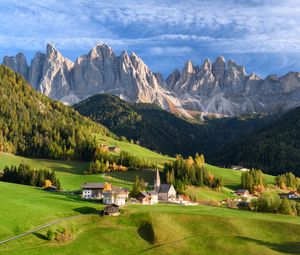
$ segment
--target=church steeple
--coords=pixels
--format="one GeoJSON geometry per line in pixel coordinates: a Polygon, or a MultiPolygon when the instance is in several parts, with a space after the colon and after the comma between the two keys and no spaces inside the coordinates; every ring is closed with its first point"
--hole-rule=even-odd
{"type": "Polygon", "coordinates": [[[158,169],[156,169],[156,177],[154,181],[154,191],[159,192],[161,183],[160,176],[158,169]]]}

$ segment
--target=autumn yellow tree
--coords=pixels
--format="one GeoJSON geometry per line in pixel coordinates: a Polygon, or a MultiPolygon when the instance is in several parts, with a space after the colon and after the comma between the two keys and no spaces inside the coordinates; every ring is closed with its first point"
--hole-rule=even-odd
{"type": "Polygon", "coordinates": [[[52,186],[52,182],[50,180],[46,179],[44,185],[45,188],[52,186]]]}

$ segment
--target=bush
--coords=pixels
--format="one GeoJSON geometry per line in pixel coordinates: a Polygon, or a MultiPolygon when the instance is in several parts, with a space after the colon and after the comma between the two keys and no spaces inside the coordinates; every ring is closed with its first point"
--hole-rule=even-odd
{"type": "Polygon", "coordinates": [[[49,241],[50,241],[54,240],[55,236],[55,234],[53,230],[49,229],[47,232],[46,236],[49,241]]]}

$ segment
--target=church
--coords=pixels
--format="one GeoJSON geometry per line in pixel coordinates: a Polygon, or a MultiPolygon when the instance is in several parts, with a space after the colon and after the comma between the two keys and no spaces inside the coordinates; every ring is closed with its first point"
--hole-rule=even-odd
{"type": "Polygon", "coordinates": [[[176,191],[173,185],[171,184],[161,184],[160,175],[158,169],[156,171],[156,177],[154,181],[154,190],[158,195],[158,200],[165,201],[175,201],[176,199],[176,191]]]}

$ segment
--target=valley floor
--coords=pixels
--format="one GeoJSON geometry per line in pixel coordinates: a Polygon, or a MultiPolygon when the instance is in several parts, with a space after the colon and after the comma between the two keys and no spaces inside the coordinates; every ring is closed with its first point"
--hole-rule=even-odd
{"type": "Polygon", "coordinates": [[[99,204],[81,200],[76,196],[54,193],[49,193],[32,187],[0,182],[0,219],[1,223],[0,234],[1,240],[18,234],[51,221],[55,219],[75,215],[79,216],[57,224],[48,228],[55,229],[61,229],[65,226],[74,229],[74,239],[64,243],[46,240],[47,228],[0,246],[0,254],[6,255],[21,254],[81,254],[208,254],[299,254],[300,244],[300,217],[257,213],[215,207],[201,206],[188,207],[175,205],[160,204],[153,206],[130,205],[123,208],[121,216],[117,217],[106,216],[102,217],[97,213],[104,207],[99,204]]]}
{"type": "MultiPolygon", "coordinates": [[[[49,255],[122,254],[221,254],[247,254],[254,255],[299,254],[300,248],[300,217],[252,212],[200,205],[191,207],[178,205],[158,204],[153,206],[129,205],[122,208],[120,217],[100,216],[99,211],[103,210],[103,205],[92,201],[82,201],[80,197],[69,192],[56,193],[46,192],[38,188],[10,183],[0,182],[0,241],[18,235],[35,228],[60,219],[69,218],[25,236],[7,243],[0,245],[0,255],[26,255],[45,254],[49,255]],[[62,231],[64,227],[73,230],[73,239],[67,242],[47,241],[46,234],[48,230],[62,231]]],[[[6,165],[25,163],[39,169],[44,168],[54,169],[60,180],[64,189],[71,191],[80,189],[80,185],[85,181],[102,182],[107,180],[106,175],[82,175],[87,163],[77,162],[31,159],[4,153],[0,153],[0,170],[6,165]]],[[[225,188],[220,192],[203,187],[199,188],[189,187],[188,192],[200,200],[220,200],[231,195],[231,190],[239,186],[240,178],[240,172],[207,165],[208,170],[224,179],[225,188]]],[[[113,178],[113,185],[130,186],[137,173],[147,180],[153,179],[152,171],[129,171],[110,174],[113,178]]],[[[268,181],[272,181],[273,177],[269,176],[268,181]]]]}

